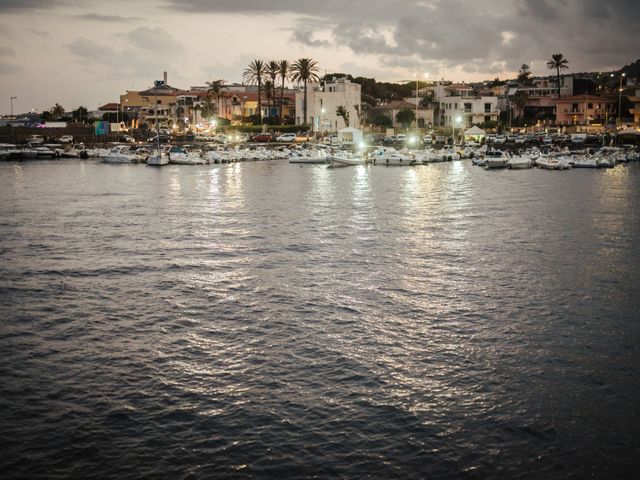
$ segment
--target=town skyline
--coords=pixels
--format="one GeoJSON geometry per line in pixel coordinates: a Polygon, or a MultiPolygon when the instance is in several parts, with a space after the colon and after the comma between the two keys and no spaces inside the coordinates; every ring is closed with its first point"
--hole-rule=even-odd
{"type": "Polygon", "coordinates": [[[390,7],[385,1],[355,2],[341,6],[331,1],[322,3],[280,1],[268,3],[248,0],[210,4],[201,0],[143,2],[131,5],[119,0],[110,3],[108,12],[97,1],[0,1],[0,34],[4,45],[0,49],[0,87],[7,98],[1,101],[0,113],[10,113],[9,96],[14,97],[14,113],[48,109],[56,102],[70,109],[83,105],[92,108],[118,98],[124,91],[146,89],[167,70],[170,84],[185,88],[218,79],[240,83],[247,64],[255,58],[272,59],[310,57],[318,61],[322,74],[337,72],[395,82],[416,78],[471,82],[516,77],[518,68],[526,62],[535,76],[551,75],[545,63],[553,52],[563,52],[570,62],[570,72],[617,70],[636,59],[640,34],[632,28],[640,9],[635,2],[621,0],[604,3],[592,1],[483,1],[470,6],[460,2],[406,1],[390,7]]]}

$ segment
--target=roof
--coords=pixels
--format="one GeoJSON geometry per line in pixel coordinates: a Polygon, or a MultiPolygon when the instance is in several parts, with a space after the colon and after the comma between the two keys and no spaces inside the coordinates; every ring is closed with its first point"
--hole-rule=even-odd
{"type": "Polygon", "coordinates": [[[117,103],[108,103],[99,107],[98,106],[98,110],[103,111],[117,111],[119,108],[119,104],[117,103]]]}
{"type": "Polygon", "coordinates": [[[484,135],[487,133],[485,131],[474,125],[470,128],[464,132],[464,135],[477,135],[475,136],[484,135]]]}
{"type": "Polygon", "coordinates": [[[395,100],[380,106],[377,108],[388,110],[395,110],[410,109],[415,110],[416,106],[415,104],[401,100],[395,100]]]}

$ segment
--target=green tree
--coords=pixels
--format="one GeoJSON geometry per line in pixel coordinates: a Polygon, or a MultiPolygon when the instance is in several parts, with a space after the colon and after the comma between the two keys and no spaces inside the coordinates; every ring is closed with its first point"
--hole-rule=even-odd
{"type": "Polygon", "coordinates": [[[83,106],[79,106],[76,110],[72,111],[72,117],[75,121],[80,122],[88,119],[88,112],[87,108],[83,106]]]}
{"type": "Polygon", "coordinates": [[[411,109],[404,109],[399,111],[396,115],[396,121],[401,124],[406,128],[416,119],[415,112],[411,109]]]}
{"type": "Polygon", "coordinates": [[[524,85],[530,85],[531,81],[530,78],[531,74],[530,67],[526,64],[522,64],[518,73],[517,81],[521,84],[524,85]]]}
{"type": "Polygon", "coordinates": [[[283,111],[284,101],[284,94],[285,82],[289,76],[290,72],[290,63],[286,60],[280,60],[278,63],[278,74],[281,80],[280,99],[280,123],[282,124],[284,121],[284,115],[283,111]]]}
{"type": "Polygon", "coordinates": [[[377,126],[388,127],[392,126],[392,119],[385,115],[382,114],[378,114],[369,120],[372,124],[377,126]]]}
{"type": "Polygon", "coordinates": [[[336,111],[336,115],[343,118],[346,127],[349,127],[350,124],[349,113],[344,106],[341,105],[337,107],[336,111]]]}
{"type": "Polygon", "coordinates": [[[527,102],[528,98],[528,94],[524,91],[518,90],[512,98],[512,103],[517,107],[519,114],[518,116],[523,116],[525,106],[527,102]]]}
{"type": "Polygon", "coordinates": [[[248,66],[243,73],[243,78],[249,85],[257,84],[258,88],[257,105],[257,115],[260,124],[262,123],[261,100],[261,94],[263,78],[265,77],[265,65],[263,61],[255,58],[248,66]]]}
{"type": "Polygon", "coordinates": [[[302,82],[304,86],[303,107],[303,119],[302,123],[306,125],[307,119],[307,86],[308,82],[319,80],[318,73],[319,70],[316,61],[310,58],[302,58],[295,61],[291,67],[291,80],[298,82],[302,82]]]}
{"type": "Polygon", "coordinates": [[[568,69],[568,65],[569,61],[565,58],[562,53],[552,54],[552,58],[547,61],[547,67],[550,69],[556,69],[557,81],[557,86],[558,98],[560,98],[560,69],[568,69]]]}
{"type": "Polygon", "coordinates": [[[64,107],[57,103],[52,107],[51,107],[50,111],[54,119],[59,119],[64,115],[65,111],[64,107]]]}

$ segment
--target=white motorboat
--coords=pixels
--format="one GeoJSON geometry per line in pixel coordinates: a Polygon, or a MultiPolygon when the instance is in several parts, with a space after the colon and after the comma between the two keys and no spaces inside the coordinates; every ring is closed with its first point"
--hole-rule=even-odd
{"type": "Polygon", "coordinates": [[[119,145],[113,147],[103,159],[103,162],[108,163],[138,163],[142,161],[142,157],[136,153],[132,151],[128,146],[123,145],[119,145]]]}
{"type": "Polygon", "coordinates": [[[417,164],[417,160],[410,156],[402,153],[392,148],[386,148],[382,147],[375,150],[371,153],[372,162],[376,165],[386,165],[384,166],[393,165],[413,165],[417,164]]]}
{"type": "Polygon", "coordinates": [[[298,152],[292,152],[288,163],[311,164],[322,164],[327,163],[329,157],[325,149],[314,149],[312,150],[302,150],[298,152]]]}
{"type": "Polygon", "coordinates": [[[526,156],[513,156],[508,159],[508,167],[512,169],[523,169],[532,168],[532,161],[530,157],[526,156]]]}
{"type": "Polygon", "coordinates": [[[568,160],[569,164],[574,168],[597,168],[598,166],[597,162],[592,156],[588,155],[575,155],[568,160]]]}
{"type": "Polygon", "coordinates": [[[347,151],[338,151],[331,155],[329,159],[330,166],[335,167],[345,166],[364,165],[366,162],[365,158],[361,155],[357,155],[347,151]]]}
{"type": "Polygon", "coordinates": [[[205,164],[206,160],[199,151],[191,151],[184,147],[174,146],[169,150],[168,157],[169,163],[176,164],[186,164],[188,165],[205,164]]]}
{"type": "Polygon", "coordinates": [[[505,152],[498,150],[491,151],[487,151],[485,155],[486,169],[492,169],[505,168],[508,166],[509,156],[505,152]]]}
{"type": "Polygon", "coordinates": [[[571,166],[566,159],[559,158],[547,155],[541,155],[536,161],[536,166],[543,169],[554,170],[559,170],[570,169],[571,166]]]}
{"type": "Polygon", "coordinates": [[[161,166],[169,164],[170,158],[167,153],[160,150],[155,150],[147,159],[146,164],[152,166],[161,166]]]}

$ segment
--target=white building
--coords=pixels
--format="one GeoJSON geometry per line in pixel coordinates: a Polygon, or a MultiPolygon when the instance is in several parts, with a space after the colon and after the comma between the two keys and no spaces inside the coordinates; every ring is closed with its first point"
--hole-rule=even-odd
{"type": "Polygon", "coordinates": [[[324,89],[318,84],[313,83],[307,85],[307,120],[303,118],[304,90],[300,89],[295,95],[296,113],[296,125],[308,123],[314,132],[334,132],[346,127],[344,119],[336,114],[338,107],[343,106],[349,115],[349,126],[359,128],[360,124],[361,94],[361,86],[345,78],[335,78],[330,82],[325,84],[324,89]]]}
{"type": "Polygon", "coordinates": [[[500,113],[498,106],[498,97],[494,96],[483,96],[475,95],[473,88],[466,85],[452,85],[448,87],[449,95],[439,98],[440,110],[440,121],[442,125],[451,126],[456,120],[456,127],[468,127],[485,123],[491,121],[498,122],[500,113]]]}

